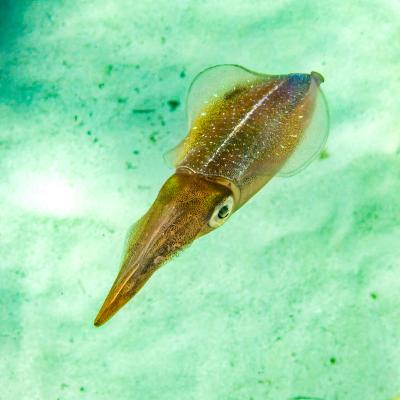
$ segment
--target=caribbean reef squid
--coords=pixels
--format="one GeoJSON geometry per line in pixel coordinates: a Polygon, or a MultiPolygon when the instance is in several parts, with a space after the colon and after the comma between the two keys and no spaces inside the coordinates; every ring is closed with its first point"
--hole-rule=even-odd
{"type": "Polygon", "coordinates": [[[274,176],[290,176],[305,168],[319,154],[327,139],[329,122],[327,104],[320,87],[324,79],[319,73],[293,73],[285,75],[272,75],[257,73],[237,65],[219,65],[207,69],[197,75],[189,89],[186,107],[189,125],[187,136],[172,150],[166,154],[166,158],[175,168],[175,172],[163,185],[150,209],[133,226],[129,232],[120,270],[114,283],[95,320],[95,326],[102,325],[133,297],[160,266],[195,240],[221,226],[274,176]]]}

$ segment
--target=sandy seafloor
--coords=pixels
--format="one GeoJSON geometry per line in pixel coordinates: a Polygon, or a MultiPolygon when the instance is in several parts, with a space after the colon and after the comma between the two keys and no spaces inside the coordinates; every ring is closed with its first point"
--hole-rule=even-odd
{"type": "Polygon", "coordinates": [[[400,394],[400,114],[400,4],[396,1],[240,1],[17,0],[1,1],[0,19],[0,399],[193,400],[276,400],[299,399],[346,400],[391,400],[400,394]],[[331,132],[323,156],[293,178],[275,178],[220,230],[202,238],[154,275],[138,296],[101,329],[94,328],[92,322],[116,274],[127,229],[150,206],[162,183],[171,173],[161,156],[186,134],[184,99],[191,80],[204,67],[222,63],[237,63],[258,71],[276,73],[320,71],[326,78],[323,87],[330,106],[331,132]]]}

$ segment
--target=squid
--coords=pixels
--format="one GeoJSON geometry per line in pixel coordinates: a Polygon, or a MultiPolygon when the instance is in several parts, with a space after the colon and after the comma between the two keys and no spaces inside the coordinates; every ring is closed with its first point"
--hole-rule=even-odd
{"type": "Polygon", "coordinates": [[[318,72],[275,75],[258,73],[237,65],[218,65],[200,72],[192,82],[187,95],[186,108],[189,128],[187,136],[173,149],[164,155],[166,159],[176,170],[163,185],[150,209],[133,225],[128,234],[119,272],[94,322],[97,327],[104,324],[139,291],[157,269],[196,239],[209,233],[220,227],[274,176],[290,176],[302,170],[319,155],[327,139],[329,128],[329,115],[326,100],[319,86],[325,80],[318,72]]]}

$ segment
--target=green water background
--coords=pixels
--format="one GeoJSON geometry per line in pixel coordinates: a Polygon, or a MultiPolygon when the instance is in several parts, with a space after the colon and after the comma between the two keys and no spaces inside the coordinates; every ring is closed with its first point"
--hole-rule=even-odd
{"type": "Polygon", "coordinates": [[[400,393],[400,245],[400,137],[399,133],[400,85],[400,4],[396,1],[241,1],[237,0],[203,1],[54,0],[50,1],[0,1],[0,399],[111,399],[282,400],[307,397],[328,400],[390,400],[400,393]],[[103,328],[95,329],[91,323],[117,271],[126,230],[148,208],[170,171],[163,163],[161,155],[179,141],[187,132],[183,102],[192,77],[203,68],[220,63],[237,63],[261,72],[279,73],[320,71],[327,79],[323,85],[330,106],[331,134],[322,157],[291,179],[274,179],[221,229],[200,240],[153,276],[137,297],[103,328]]]}

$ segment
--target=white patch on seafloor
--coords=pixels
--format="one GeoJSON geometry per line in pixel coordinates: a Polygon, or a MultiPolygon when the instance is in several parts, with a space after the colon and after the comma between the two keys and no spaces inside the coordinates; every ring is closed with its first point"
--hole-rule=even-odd
{"type": "Polygon", "coordinates": [[[65,216],[70,216],[79,214],[82,209],[82,193],[67,180],[64,177],[55,175],[36,175],[27,177],[23,180],[18,180],[14,198],[16,203],[25,209],[42,214],[64,217],[65,216]]]}

